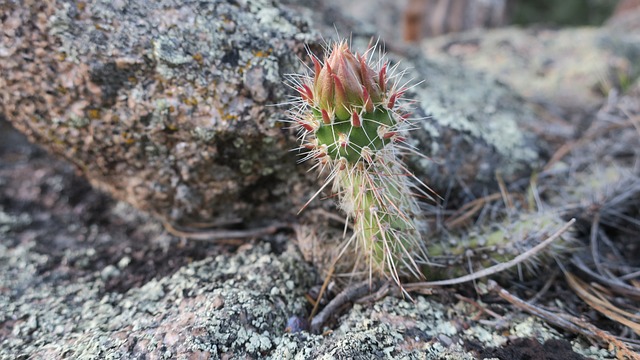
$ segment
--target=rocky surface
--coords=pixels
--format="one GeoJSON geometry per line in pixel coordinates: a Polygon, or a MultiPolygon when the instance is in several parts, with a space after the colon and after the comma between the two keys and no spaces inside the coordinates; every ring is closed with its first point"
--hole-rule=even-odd
{"type": "MultiPolygon", "coordinates": [[[[158,219],[190,224],[194,221],[233,222],[239,216],[259,222],[292,215],[315,189],[315,174],[303,175],[305,166],[295,167],[295,158],[285,151],[293,142],[293,135],[275,125],[281,110],[264,105],[284,99],[285,89],[264,73],[262,87],[251,87],[252,80],[236,69],[277,69],[278,76],[298,66],[294,54],[319,23],[305,25],[313,16],[302,8],[298,14],[263,1],[158,3],[124,9],[121,2],[50,2],[2,2],[2,32],[0,76],[1,115],[44,147],[73,161],[73,167],[28,144],[0,118],[0,358],[373,358],[471,359],[481,353],[493,356],[519,353],[523,337],[537,340],[550,353],[571,348],[590,358],[612,358],[614,354],[495,302],[489,306],[503,318],[486,315],[454,295],[478,296],[471,287],[438,291],[432,296],[413,294],[415,302],[393,296],[354,306],[328,323],[324,334],[309,334],[301,321],[286,333],[290,317],[306,318],[311,308],[304,295],[323,280],[315,268],[304,261],[293,244],[299,234],[286,230],[259,239],[223,244],[187,241],[168,235],[158,219]],[[256,49],[281,36],[285,45],[264,56],[252,53],[256,49]],[[213,35],[215,27],[249,30],[228,31],[237,44],[213,35]],[[114,195],[157,216],[152,217],[110,197],[114,195]],[[210,20],[185,25],[183,19],[196,19],[195,12],[210,20]],[[121,25],[135,18],[140,29],[136,32],[121,25]],[[202,52],[202,69],[194,45],[196,50],[213,45],[211,52],[202,52]],[[224,57],[239,43],[238,56],[224,57]],[[107,192],[97,192],[79,174],[107,192]],[[201,29],[202,39],[192,34],[189,29],[201,29]],[[279,170],[265,173],[264,163],[279,170]],[[182,43],[162,42],[184,36],[182,43]],[[211,79],[220,80],[212,91],[211,79]]],[[[415,143],[434,160],[411,159],[414,169],[458,203],[496,189],[495,170],[503,171],[506,181],[528,173],[531,166],[548,160],[552,140],[577,138],[582,127],[564,122],[565,132],[536,133],[525,130],[539,117],[509,88],[485,74],[465,69],[447,57],[428,61],[416,52],[400,50],[392,58],[413,67],[408,76],[426,80],[409,94],[420,101],[416,116],[431,116],[415,134],[415,143]]],[[[629,122],[582,146],[540,178],[539,191],[548,194],[550,188],[561,195],[543,201],[554,210],[570,203],[583,215],[599,200],[580,202],[587,194],[606,195],[602,212],[616,221],[638,215],[638,192],[608,192],[613,183],[617,189],[639,189],[637,130],[629,122]],[[604,167],[604,172],[591,171],[593,161],[604,167]],[[600,174],[616,170],[611,181],[600,174]]],[[[608,106],[586,118],[604,127],[640,113],[637,91],[621,97],[610,94],[608,106]]],[[[354,44],[362,47],[371,34],[354,22],[354,44]]],[[[534,297],[543,284],[517,283],[525,296],[534,297]]],[[[633,226],[624,236],[630,256],[637,253],[633,226]]],[[[552,288],[561,303],[575,297],[561,284],[552,288]]]]}
{"type": "MultiPolygon", "coordinates": [[[[223,246],[210,243],[184,242],[165,233],[157,221],[123,203],[114,201],[90,188],[69,166],[24,143],[21,138],[1,121],[3,144],[12,144],[0,152],[0,239],[0,359],[118,359],[141,358],[174,359],[261,358],[284,359],[364,359],[373,358],[438,359],[473,359],[480,349],[500,347],[517,338],[530,338],[542,342],[563,336],[536,319],[516,313],[506,314],[506,319],[473,320],[478,309],[453,297],[452,291],[440,291],[437,296],[414,295],[414,301],[393,297],[355,306],[328,324],[326,334],[313,334],[300,327],[287,332],[290,317],[306,318],[311,308],[304,296],[319,280],[314,269],[302,260],[289,233],[281,233],[241,245],[223,246]]],[[[607,358],[608,354],[578,338],[572,340],[573,348],[592,358],[607,358]]]]}

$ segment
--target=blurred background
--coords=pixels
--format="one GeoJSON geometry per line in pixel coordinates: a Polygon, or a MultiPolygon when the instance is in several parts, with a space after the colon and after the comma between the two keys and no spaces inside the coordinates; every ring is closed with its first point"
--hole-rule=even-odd
{"type": "Polygon", "coordinates": [[[639,18],[640,0],[566,0],[562,1],[548,0],[385,0],[357,0],[346,3],[340,0],[324,0],[324,6],[333,8],[335,12],[362,20],[376,28],[384,40],[412,42],[428,37],[480,28],[491,28],[509,25],[520,25],[524,26],[539,25],[550,27],[600,25],[606,22],[626,21],[639,18]]]}

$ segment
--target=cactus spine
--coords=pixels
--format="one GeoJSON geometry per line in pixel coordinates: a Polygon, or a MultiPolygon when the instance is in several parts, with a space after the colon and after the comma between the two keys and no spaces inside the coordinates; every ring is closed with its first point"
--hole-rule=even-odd
{"type": "Polygon", "coordinates": [[[372,59],[377,52],[373,46],[363,55],[351,52],[347,42],[335,43],[323,62],[311,54],[314,66],[312,76],[305,75],[292,78],[293,87],[299,92],[289,118],[300,130],[301,149],[309,150],[303,160],[313,160],[322,173],[328,174],[325,186],[332,184],[332,191],[338,195],[339,206],[353,223],[354,235],[348,243],[356,247],[358,254],[362,254],[372,275],[393,278],[399,285],[401,276],[422,277],[420,262],[426,259],[419,229],[420,213],[412,182],[413,176],[400,160],[400,153],[411,148],[404,141],[405,132],[411,128],[411,121],[408,117],[408,103],[401,97],[407,89],[398,83],[400,76],[394,74],[396,67],[390,67],[380,59],[374,63],[372,59]]]}

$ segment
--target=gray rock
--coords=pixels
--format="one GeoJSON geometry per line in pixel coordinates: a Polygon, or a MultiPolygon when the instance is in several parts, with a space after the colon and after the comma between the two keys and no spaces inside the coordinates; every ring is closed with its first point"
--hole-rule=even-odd
{"type": "MultiPolygon", "coordinates": [[[[101,271],[82,270],[82,277],[73,279],[74,268],[52,267],[44,278],[39,273],[48,265],[48,257],[35,250],[35,241],[10,248],[0,246],[0,281],[6,289],[0,295],[0,334],[4,335],[0,347],[0,358],[52,359],[56,358],[95,359],[155,358],[162,359],[257,358],[284,359],[334,358],[367,359],[374,357],[416,359],[474,359],[472,353],[465,351],[463,345],[466,340],[485,346],[497,346],[506,342],[505,331],[469,321],[477,310],[463,302],[443,304],[427,296],[417,295],[413,301],[389,297],[375,303],[358,305],[337,319],[339,323],[331,333],[319,336],[306,331],[286,333],[287,319],[292,316],[306,316],[309,308],[304,293],[315,282],[313,269],[303,262],[293,246],[278,256],[267,243],[243,246],[234,256],[213,256],[183,266],[171,275],[156,278],[123,293],[108,291],[101,271]]],[[[508,332],[542,341],[560,336],[557,332],[531,317],[519,316],[508,332]]],[[[88,252],[75,257],[95,260],[95,254],[88,252]]],[[[579,341],[574,341],[577,349],[585,345],[579,341]]]]}

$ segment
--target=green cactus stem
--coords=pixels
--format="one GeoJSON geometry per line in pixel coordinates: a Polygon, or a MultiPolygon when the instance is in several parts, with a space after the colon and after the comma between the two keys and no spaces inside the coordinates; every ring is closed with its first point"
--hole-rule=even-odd
{"type": "Polygon", "coordinates": [[[398,156],[400,147],[409,148],[404,142],[405,134],[410,127],[407,105],[401,98],[406,89],[398,87],[398,82],[390,83],[388,73],[396,71],[381,61],[376,61],[377,69],[372,68],[370,59],[375,52],[374,47],[362,56],[351,52],[346,42],[335,44],[323,62],[312,55],[315,74],[292,79],[299,95],[296,107],[290,114],[291,121],[299,125],[302,148],[309,150],[304,160],[313,160],[320,169],[327,174],[327,183],[333,183],[333,192],[338,195],[340,207],[353,222],[354,234],[348,244],[355,244],[358,253],[364,256],[371,274],[392,278],[400,285],[400,276],[422,277],[421,265],[426,259],[423,242],[420,235],[420,210],[414,194],[413,176],[402,163],[398,156]]]}

